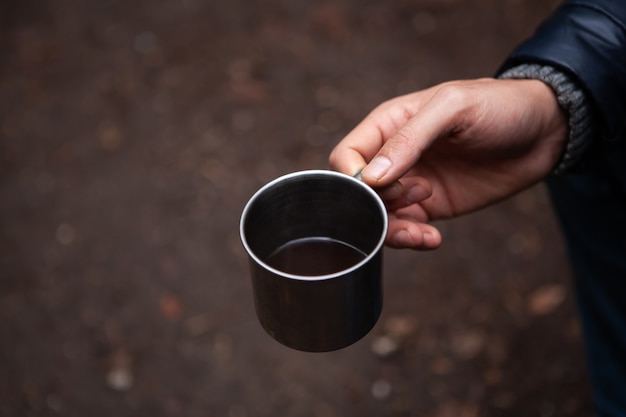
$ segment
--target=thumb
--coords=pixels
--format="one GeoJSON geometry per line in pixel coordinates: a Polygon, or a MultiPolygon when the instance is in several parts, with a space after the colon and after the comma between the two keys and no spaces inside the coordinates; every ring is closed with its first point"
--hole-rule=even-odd
{"type": "Polygon", "coordinates": [[[444,84],[429,91],[433,93],[403,126],[399,128],[384,144],[361,173],[363,180],[373,186],[387,186],[402,177],[409,169],[415,165],[422,155],[435,140],[456,131],[464,130],[461,128],[467,124],[467,115],[465,110],[468,106],[463,96],[459,96],[459,91],[453,87],[444,84]]]}
{"type": "Polygon", "coordinates": [[[391,137],[385,143],[374,157],[362,171],[361,175],[364,181],[374,186],[385,186],[390,184],[402,177],[418,160],[425,149],[430,144],[430,140],[422,134],[419,134],[414,126],[416,121],[413,118],[391,137]]]}

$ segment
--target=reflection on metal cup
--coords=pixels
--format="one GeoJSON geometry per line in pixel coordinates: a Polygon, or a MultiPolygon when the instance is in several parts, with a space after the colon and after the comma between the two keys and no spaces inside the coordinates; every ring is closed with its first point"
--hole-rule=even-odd
{"type": "Polygon", "coordinates": [[[240,226],[241,239],[249,257],[256,313],[262,326],[275,340],[294,349],[316,352],[336,350],[354,343],[368,333],[378,320],[382,305],[382,290],[381,286],[383,245],[388,225],[386,210],[381,198],[367,185],[355,178],[334,171],[312,170],[285,175],[267,184],[254,194],[243,210],[240,226]]]}

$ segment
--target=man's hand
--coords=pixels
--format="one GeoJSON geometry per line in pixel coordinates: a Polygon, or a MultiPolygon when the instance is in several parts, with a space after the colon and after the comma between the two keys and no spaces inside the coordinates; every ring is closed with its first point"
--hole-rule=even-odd
{"type": "Polygon", "coordinates": [[[388,208],[389,221],[388,246],[401,248],[433,249],[441,245],[441,235],[428,221],[461,215],[504,199],[538,182],[552,170],[563,152],[567,134],[567,121],[550,87],[538,80],[508,80],[480,79],[445,83],[422,91],[398,97],[381,104],[338,144],[329,157],[331,168],[352,175],[360,171],[364,181],[378,190],[388,208]]]}

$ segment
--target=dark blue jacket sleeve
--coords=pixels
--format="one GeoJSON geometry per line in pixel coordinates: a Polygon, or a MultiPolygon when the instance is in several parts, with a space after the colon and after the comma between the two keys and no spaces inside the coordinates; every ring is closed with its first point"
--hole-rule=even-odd
{"type": "Polygon", "coordinates": [[[569,74],[585,90],[592,102],[599,134],[608,141],[625,140],[626,128],[626,0],[568,0],[561,4],[547,20],[539,26],[535,34],[516,49],[508,58],[498,72],[502,72],[521,63],[531,62],[551,65],[569,74]]]}

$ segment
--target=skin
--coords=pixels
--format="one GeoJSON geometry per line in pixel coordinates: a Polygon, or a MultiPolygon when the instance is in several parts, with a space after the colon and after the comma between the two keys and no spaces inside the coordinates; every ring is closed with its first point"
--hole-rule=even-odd
{"type": "Polygon", "coordinates": [[[548,175],[562,155],[568,133],[567,119],[550,87],[538,80],[501,80],[485,79],[447,82],[418,92],[394,98],[379,105],[336,146],[329,158],[330,168],[352,175],[360,171],[364,181],[378,191],[387,206],[389,217],[389,230],[385,244],[395,248],[434,249],[442,244],[441,233],[428,222],[466,214],[507,198],[535,184],[548,175]]]}

